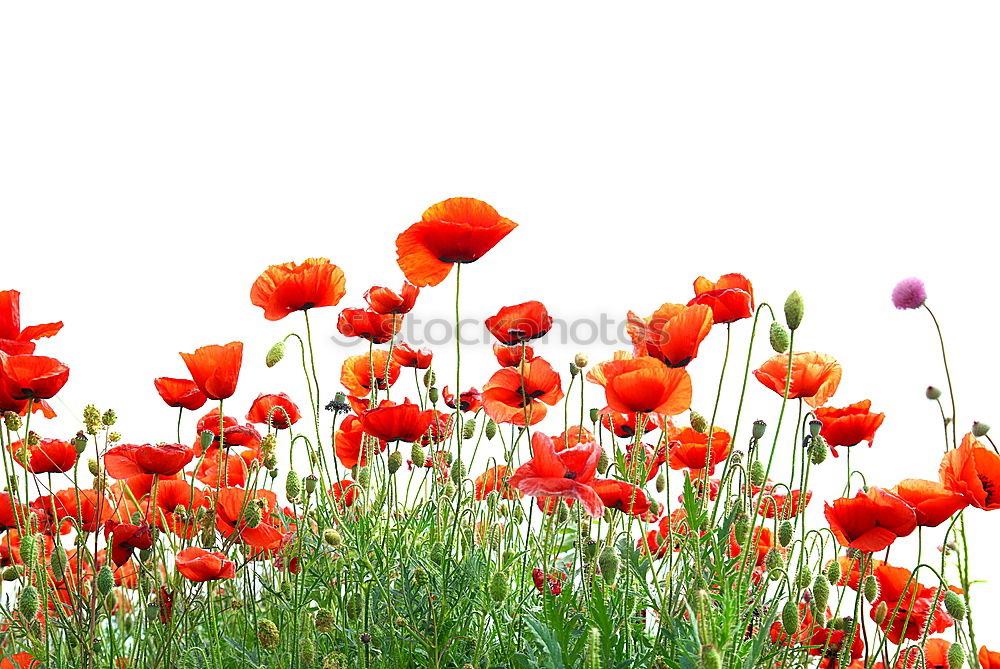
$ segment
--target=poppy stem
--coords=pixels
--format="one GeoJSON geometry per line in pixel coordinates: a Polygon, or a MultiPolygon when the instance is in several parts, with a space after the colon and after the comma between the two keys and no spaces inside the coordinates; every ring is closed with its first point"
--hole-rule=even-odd
{"type": "Polygon", "coordinates": [[[933,321],[938,335],[945,372],[948,385],[952,411],[951,419],[952,435],[952,448],[957,447],[957,431],[956,420],[957,412],[953,385],[946,353],[942,331],[939,323],[933,311],[925,303],[921,304],[930,315],[933,321]]]}
{"type": "Polygon", "coordinates": [[[177,443],[181,444],[181,435],[180,430],[183,414],[183,407],[180,407],[179,410],[177,424],[177,443]]]}

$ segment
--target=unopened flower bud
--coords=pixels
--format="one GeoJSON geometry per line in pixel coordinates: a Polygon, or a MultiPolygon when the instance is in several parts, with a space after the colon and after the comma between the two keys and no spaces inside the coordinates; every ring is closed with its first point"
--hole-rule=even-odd
{"type": "Polygon", "coordinates": [[[788,328],[793,331],[797,329],[800,325],[803,317],[804,309],[804,302],[802,297],[797,291],[793,291],[786,300],[784,307],[785,318],[788,328]]]}
{"type": "Polygon", "coordinates": [[[597,555],[599,544],[595,539],[589,538],[582,542],[582,546],[581,548],[584,558],[589,561],[594,559],[597,555]]]}
{"type": "Polygon", "coordinates": [[[832,584],[836,584],[839,582],[842,572],[839,561],[833,560],[827,565],[826,574],[828,581],[832,584]]]}
{"type": "Polygon", "coordinates": [[[791,522],[786,519],[779,524],[777,534],[779,545],[783,547],[787,547],[790,544],[793,537],[794,528],[791,522]]]}
{"type": "Polygon", "coordinates": [[[3,580],[9,582],[19,580],[25,571],[23,565],[16,565],[4,568],[2,575],[3,580]]]}
{"type": "Polygon", "coordinates": [[[50,557],[50,563],[54,580],[60,582],[64,579],[68,563],[68,556],[66,550],[58,541],[50,557]]]}
{"type": "Polygon", "coordinates": [[[491,580],[489,586],[490,595],[493,600],[499,603],[505,601],[509,593],[509,585],[507,577],[502,572],[498,571],[494,575],[491,580]]]}
{"type": "Polygon", "coordinates": [[[598,471],[602,474],[605,474],[610,466],[610,460],[606,452],[602,449],[598,460],[597,467],[598,471]]]}
{"type": "Polygon", "coordinates": [[[617,550],[611,546],[605,546],[598,559],[598,564],[604,581],[609,585],[613,585],[617,579],[617,575],[620,563],[620,559],[617,550]]]}
{"type": "Polygon", "coordinates": [[[928,386],[925,392],[926,397],[931,400],[936,400],[940,398],[942,394],[941,390],[933,386],[928,386]]]}
{"type": "Polygon", "coordinates": [[[259,618],[257,622],[256,631],[256,636],[261,647],[266,650],[272,650],[278,647],[280,643],[280,638],[279,631],[275,623],[266,618],[259,618]]]}
{"type": "Polygon", "coordinates": [[[706,434],[709,426],[705,418],[699,413],[691,409],[690,414],[690,421],[692,429],[701,434],[706,434]]]}
{"type": "Polygon", "coordinates": [[[782,610],[782,625],[786,635],[791,636],[797,632],[800,624],[799,612],[798,608],[794,602],[788,600],[785,604],[782,610]]]}
{"type": "Polygon", "coordinates": [[[301,480],[297,473],[291,468],[286,475],[285,487],[285,491],[287,499],[294,502],[300,498],[301,492],[301,480]]]}
{"type": "Polygon", "coordinates": [[[455,460],[450,470],[450,477],[453,483],[460,485],[467,472],[465,465],[461,460],[455,460]]]}
{"type": "Polygon", "coordinates": [[[863,593],[867,601],[871,603],[878,598],[879,592],[879,585],[877,580],[874,575],[868,575],[864,580],[863,589],[863,593]]]}
{"type": "Polygon", "coordinates": [[[572,360],[569,364],[569,368],[570,376],[574,377],[579,374],[580,370],[572,360]]]}
{"type": "Polygon", "coordinates": [[[813,586],[812,590],[814,610],[824,611],[829,600],[830,590],[830,584],[825,575],[821,574],[816,576],[813,582],[813,586]]]}
{"type": "Polygon", "coordinates": [[[829,449],[824,438],[820,435],[813,440],[809,448],[810,459],[813,465],[818,465],[825,461],[829,452],[829,449]]]}
{"type": "Polygon", "coordinates": [[[964,600],[958,593],[948,590],[945,595],[944,601],[947,612],[957,621],[961,621],[965,619],[967,610],[964,600]]]}
{"type": "Polygon", "coordinates": [[[763,464],[760,460],[755,460],[751,463],[750,472],[750,481],[753,486],[758,487],[762,486],[764,482],[766,472],[763,464]]]}
{"type": "Polygon", "coordinates": [[[721,657],[717,648],[712,645],[702,645],[701,661],[698,669],[720,669],[722,664],[721,657]]]}
{"type": "Polygon", "coordinates": [[[439,391],[437,387],[431,387],[428,391],[428,399],[432,405],[437,403],[439,399],[439,391]]]}
{"type": "Polygon", "coordinates": [[[22,620],[33,620],[38,612],[39,604],[39,597],[37,589],[31,585],[27,585],[21,591],[17,600],[17,606],[22,620]]]}
{"type": "Polygon", "coordinates": [[[773,571],[782,569],[784,566],[784,559],[781,551],[775,548],[771,548],[765,555],[764,565],[768,571],[773,571]]]}
{"type": "Polygon", "coordinates": [[[360,469],[357,474],[356,479],[357,483],[363,488],[368,489],[370,485],[371,481],[371,472],[370,468],[366,466],[360,469]]]}
{"type": "Polygon", "coordinates": [[[413,578],[414,584],[418,587],[424,587],[428,582],[429,578],[426,571],[422,567],[418,567],[414,568],[413,574],[413,578]]]}
{"type": "Polygon", "coordinates": [[[655,486],[658,493],[662,493],[664,491],[666,483],[666,477],[664,471],[661,469],[656,479],[655,486]]]}
{"type": "Polygon", "coordinates": [[[589,362],[589,358],[586,354],[581,352],[582,353],[577,353],[574,357],[574,364],[580,369],[586,368],[589,362]]]}
{"type": "Polygon", "coordinates": [[[286,346],[284,341],[279,341],[272,346],[268,351],[266,355],[265,361],[267,368],[273,368],[276,364],[282,360],[285,354],[285,350],[286,346]]]}
{"type": "Polygon", "coordinates": [[[463,425],[463,438],[467,440],[471,440],[475,435],[476,424],[474,419],[468,419],[463,425]]]}
{"type": "Polygon", "coordinates": [[[951,645],[947,654],[948,665],[949,669],[961,669],[965,663],[965,653],[964,648],[961,644],[956,642],[951,645]]]}
{"type": "Polygon", "coordinates": [[[424,386],[429,388],[433,386],[436,382],[436,375],[433,370],[429,368],[424,374],[423,379],[424,386]]]}
{"type": "Polygon", "coordinates": [[[770,343],[774,352],[781,354],[787,352],[789,345],[789,338],[788,331],[777,321],[772,321],[770,328],[770,343]]]}
{"type": "Polygon", "coordinates": [[[734,534],[737,544],[742,545],[747,540],[749,531],[750,519],[746,513],[742,513],[734,520],[734,534]]]}
{"type": "Polygon", "coordinates": [[[324,542],[328,545],[335,548],[340,547],[343,543],[342,535],[336,528],[329,528],[324,531],[323,536],[324,542]]]}
{"type": "Polygon", "coordinates": [[[104,565],[97,574],[97,584],[98,592],[105,597],[112,589],[115,583],[114,575],[111,569],[108,565],[104,565]]]}
{"type": "Polygon", "coordinates": [[[986,436],[990,429],[990,425],[979,421],[974,421],[972,428],[972,433],[976,438],[980,438],[986,436]]]}
{"type": "Polygon", "coordinates": [[[393,474],[401,468],[403,459],[402,454],[397,450],[390,454],[387,460],[387,468],[389,473],[393,474]]]}

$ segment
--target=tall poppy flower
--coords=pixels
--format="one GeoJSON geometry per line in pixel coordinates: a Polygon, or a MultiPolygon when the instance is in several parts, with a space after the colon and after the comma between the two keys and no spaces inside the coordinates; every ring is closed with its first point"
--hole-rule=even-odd
{"type": "Polygon", "coordinates": [[[154,385],[159,395],[168,406],[176,408],[181,408],[193,411],[200,409],[206,402],[207,398],[194,381],[187,379],[162,377],[154,379],[154,385]]]}
{"type": "Polygon", "coordinates": [[[535,358],[534,351],[531,346],[507,346],[496,342],[493,346],[493,351],[496,358],[501,367],[518,367],[522,360],[522,356],[527,362],[535,358]]]}
{"type": "Polygon", "coordinates": [[[401,319],[394,314],[381,314],[367,309],[345,308],[340,313],[337,326],[339,332],[346,337],[358,337],[376,344],[386,343],[394,337],[401,325],[401,319]]]}
{"type": "Polygon", "coordinates": [[[560,377],[542,357],[521,364],[523,372],[523,389],[522,385],[522,373],[513,368],[503,368],[494,373],[483,388],[482,401],[485,412],[497,423],[511,423],[518,426],[525,426],[527,414],[531,425],[538,423],[546,416],[547,406],[555,406],[563,397],[560,377]]]}
{"type": "MultiPolygon", "coordinates": [[[[335,454],[342,464],[349,469],[357,465],[364,467],[367,463],[366,453],[362,446],[365,434],[360,417],[354,414],[349,414],[340,424],[335,436],[335,454]]],[[[374,452],[381,452],[387,449],[386,441],[377,440],[373,447],[374,452]]]]}
{"type": "Polygon", "coordinates": [[[242,362],[243,348],[242,342],[232,342],[226,345],[212,345],[199,348],[193,353],[180,353],[195,383],[206,397],[213,400],[223,400],[232,396],[235,392],[242,362]]]}
{"type": "Polygon", "coordinates": [[[268,424],[276,429],[287,429],[302,417],[297,406],[285,392],[275,394],[260,394],[254,401],[246,417],[251,423],[268,424]]]}
{"type": "Polygon", "coordinates": [[[754,301],[752,285],[743,275],[734,273],[723,275],[718,281],[713,282],[703,277],[698,277],[694,283],[695,297],[687,305],[703,304],[711,307],[714,323],[730,323],[743,319],[752,317],[754,308],[754,301]]]}
{"type": "Polygon", "coordinates": [[[318,307],[336,306],[345,294],[345,277],[342,270],[325,258],[310,258],[301,263],[289,262],[268,267],[256,280],[252,286],[250,296],[253,305],[263,308],[265,319],[273,321],[280,320],[292,312],[318,307]]]}
{"type": "Polygon", "coordinates": [[[576,446],[584,442],[591,442],[595,441],[594,435],[588,430],[578,425],[571,426],[560,435],[552,438],[555,450],[559,451],[576,446]]]}
{"type": "Polygon", "coordinates": [[[712,312],[710,307],[701,304],[689,306],[668,303],[663,305],[648,319],[642,319],[629,310],[627,317],[627,330],[632,340],[636,356],[648,355],[661,361],[670,367],[684,367],[697,356],[700,345],[709,333],[713,324],[712,312]]]}
{"type": "Polygon", "coordinates": [[[888,614],[880,624],[888,639],[898,645],[903,638],[914,640],[922,638],[925,628],[932,634],[943,632],[955,623],[944,607],[944,595],[935,588],[926,587],[919,583],[908,569],[882,564],[873,571],[879,586],[877,599],[872,602],[871,617],[875,620],[877,607],[883,602],[887,605],[888,614]]]}
{"type": "Polygon", "coordinates": [[[929,527],[936,527],[950,518],[953,514],[967,506],[970,502],[960,493],[956,492],[937,482],[917,479],[905,479],[889,491],[901,498],[914,509],[918,526],[929,527]]]}
{"type": "Polygon", "coordinates": [[[160,530],[171,531],[183,538],[190,538],[196,534],[199,529],[194,521],[193,512],[205,506],[206,498],[204,493],[189,482],[182,480],[161,480],[158,484],[156,499],[156,508],[150,509],[154,518],[153,522],[160,530]],[[180,508],[185,515],[179,516],[177,512],[180,508]]]}
{"type": "Polygon", "coordinates": [[[554,596],[561,594],[562,590],[562,583],[565,575],[560,572],[545,573],[541,568],[533,568],[532,573],[533,583],[540,594],[550,594],[554,596]]]}
{"type": "Polygon", "coordinates": [[[401,367],[405,367],[419,369],[425,369],[429,368],[433,357],[432,352],[426,349],[419,348],[415,349],[406,343],[400,342],[393,347],[392,356],[392,360],[401,367]]]}
{"type": "Polygon", "coordinates": [[[632,484],[623,481],[610,479],[595,479],[589,485],[599,496],[603,505],[607,508],[612,508],[631,515],[642,516],[650,510],[651,505],[644,491],[640,488],[632,484]]]}
{"type": "Polygon", "coordinates": [[[939,470],[939,477],[944,486],[964,496],[969,504],[977,508],[991,510],[1000,508],[1000,456],[987,449],[971,433],[965,435],[959,448],[947,452],[943,458],[939,470]]]}
{"type": "Polygon", "coordinates": [[[203,582],[235,578],[235,563],[227,558],[223,553],[210,551],[197,547],[189,547],[178,552],[175,557],[175,562],[178,572],[187,579],[194,582],[203,582]]]}
{"type": "Polygon", "coordinates": [[[59,332],[63,325],[62,321],[48,324],[30,326],[22,329],[20,319],[20,293],[16,290],[5,290],[0,292],[0,351],[12,355],[28,355],[33,353],[35,349],[35,340],[53,336],[59,332]]]}
{"type": "Polygon", "coordinates": [[[503,465],[498,465],[488,469],[475,479],[475,499],[481,501],[485,499],[489,493],[496,491],[503,499],[517,499],[521,497],[520,491],[510,486],[509,481],[510,475],[508,474],[509,468],[503,465]]]}
{"type": "Polygon", "coordinates": [[[614,411],[610,407],[606,407],[599,412],[601,425],[619,437],[629,438],[634,436],[641,422],[644,435],[662,427],[662,422],[658,414],[638,414],[634,412],[625,413],[614,411]]]}
{"type": "Polygon", "coordinates": [[[120,567],[130,560],[135,549],[141,550],[149,549],[153,542],[153,536],[148,525],[144,522],[138,524],[122,523],[110,519],[105,522],[104,534],[111,549],[111,556],[114,564],[120,567]]]}
{"type": "Polygon", "coordinates": [[[870,412],[871,400],[864,400],[844,408],[826,407],[815,409],[814,416],[822,423],[821,434],[828,445],[834,457],[838,457],[836,447],[852,447],[863,441],[867,441],[870,448],[874,439],[875,433],[884,420],[886,414],[870,412]]]}
{"type": "Polygon", "coordinates": [[[36,474],[65,472],[71,470],[78,459],[74,443],[55,439],[49,439],[45,438],[32,445],[30,439],[26,447],[23,441],[18,441],[9,445],[13,459],[31,472],[36,474]],[[22,461],[27,450],[27,462],[22,461]]]}
{"type": "Polygon", "coordinates": [[[405,314],[412,310],[420,289],[409,282],[404,282],[402,288],[399,293],[385,287],[375,286],[366,291],[364,298],[371,311],[380,314],[405,314]]]}
{"type": "Polygon", "coordinates": [[[401,405],[388,401],[383,401],[378,407],[365,411],[361,416],[361,426],[364,432],[384,441],[389,442],[401,441],[410,442],[418,441],[428,430],[435,417],[433,410],[426,411],[422,410],[407,398],[401,405]]]}
{"type": "Polygon", "coordinates": [[[214,436],[213,447],[218,447],[223,440],[226,448],[237,446],[251,448],[257,448],[262,440],[260,433],[250,424],[240,425],[236,418],[229,416],[223,416],[221,422],[219,416],[219,407],[215,407],[199,419],[195,429],[200,441],[196,444],[196,455],[201,455],[200,436],[205,432],[209,432],[214,436]],[[220,440],[220,427],[224,438],[220,440]]]}
{"type": "Polygon", "coordinates": [[[357,499],[360,493],[360,487],[356,482],[346,479],[332,483],[330,492],[336,502],[343,508],[350,507],[357,499]]]}
{"type": "Polygon", "coordinates": [[[238,488],[229,487],[218,490],[216,501],[216,527],[225,538],[236,534],[247,545],[262,549],[269,549],[279,545],[283,533],[273,525],[271,517],[276,507],[276,495],[268,490],[251,491],[238,488]],[[259,504],[262,518],[259,523],[251,527],[247,518],[246,508],[250,504],[259,504]]]}
{"type": "Polygon", "coordinates": [[[825,516],[835,537],[841,545],[870,553],[883,550],[893,543],[897,538],[907,536],[915,530],[917,525],[916,514],[912,507],[899,497],[873,486],[866,492],[860,492],[853,498],[840,498],[831,505],[825,504],[825,516]]]}
{"type": "MultiPolygon", "coordinates": [[[[838,388],[842,374],[842,367],[832,356],[814,352],[799,352],[792,355],[791,374],[788,392],[788,399],[802,399],[814,409],[825,404],[838,388]]],[[[784,396],[789,363],[789,354],[781,354],[771,358],[758,369],[754,371],[754,376],[764,385],[779,395],[784,396]]]]}
{"type": "Polygon", "coordinates": [[[141,474],[156,474],[166,476],[172,476],[184,468],[194,458],[194,449],[181,444],[145,444],[141,445],[131,444],[122,444],[109,448],[104,457],[106,473],[113,478],[124,479],[141,474]]]}
{"type": "Polygon", "coordinates": [[[447,406],[453,409],[459,409],[463,412],[471,412],[475,413],[482,405],[482,395],[478,389],[474,387],[460,393],[457,403],[456,399],[446,385],[442,391],[442,399],[447,406]]]}
{"type": "Polygon", "coordinates": [[[759,515],[768,518],[789,519],[803,512],[811,500],[812,492],[807,490],[804,494],[798,489],[788,491],[786,487],[779,487],[769,482],[762,489],[755,486],[752,489],[754,496],[763,492],[759,511],[759,515]]]}
{"type": "Polygon", "coordinates": [[[508,483],[526,495],[558,497],[577,500],[590,515],[596,517],[603,513],[604,505],[596,491],[588,485],[594,478],[601,447],[592,442],[576,446],[557,453],[550,437],[536,431],[532,436],[532,458],[516,470],[508,483]]]}
{"type": "Polygon", "coordinates": [[[692,386],[690,377],[684,369],[668,368],[663,362],[650,357],[635,358],[624,352],[617,352],[613,360],[600,363],[588,372],[587,379],[604,387],[608,406],[612,410],[624,413],[652,413],[674,415],[681,413],[690,407],[692,396],[692,386]]]}
{"type": "Polygon", "coordinates": [[[497,314],[486,319],[485,324],[490,333],[503,345],[512,346],[544,336],[552,327],[553,320],[542,303],[537,301],[530,301],[520,304],[502,307],[497,314]]]}
{"type": "Polygon", "coordinates": [[[407,279],[416,286],[434,286],[439,284],[447,277],[454,263],[470,263],[479,259],[515,228],[517,224],[503,217],[492,207],[486,203],[473,198],[457,197],[442,201],[425,210],[420,221],[412,225],[397,237],[396,244],[398,263],[407,279]]]}
{"type": "Polygon", "coordinates": [[[731,435],[725,430],[718,427],[714,428],[710,445],[709,435],[698,432],[692,428],[687,428],[671,430],[669,434],[669,462],[671,470],[688,469],[695,473],[699,472],[707,467],[709,476],[713,474],[716,465],[724,461],[729,455],[731,444],[731,435]],[[709,445],[712,451],[709,455],[709,445]]]}
{"type": "Polygon", "coordinates": [[[95,532],[114,514],[114,508],[108,499],[91,489],[81,490],[70,488],[56,492],[52,495],[40,496],[31,502],[31,508],[42,521],[42,531],[49,533],[66,532],[70,529],[68,519],[76,519],[82,532],[95,532]]]}
{"type": "Polygon", "coordinates": [[[26,524],[28,518],[27,514],[35,512],[31,508],[23,506],[20,502],[12,498],[10,494],[3,491],[0,495],[0,532],[7,530],[15,529],[26,524]]]}
{"type": "Polygon", "coordinates": [[[388,358],[388,354],[385,350],[377,349],[372,353],[371,359],[365,354],[349,357],[343,363],[341,373],[341,383],[349,391],[351,395],[360,397],[368,394],[374,384],[381,390],[385,390],[397,381],[400,371],[400,365],[388,358]],[[385,374],[388,365],[388,378],[385,374]]]}
{"type": "Polygon", "coordinates": [[[14,400],[47,400],[55,396],[67,382],[69,375],[69,368],[54,358],[30,355],[18,355],[8,356],[0,351],[0,381],[4,384],[6,393],[14,400]]]}
{"type": "Polygon", "coordinates": [[[984,646],[979,649],[978,658],[982,669],[1000,669],[1000,652],[991,651],[984,646]]]}
{"type": "MultiPolygon", "coordinates": [[[[27,414],[29,406],[29,400],[25,399],[15,399],[10,393],[6,385],[4,374],[0,367],[0,415],[9,412],[22,416],[27,414]]],[[[32,414],[40,412],[47,418],[52,418],[56,416],[55,412],[46,400],[33,400],[30,402],[32,414]]]]}

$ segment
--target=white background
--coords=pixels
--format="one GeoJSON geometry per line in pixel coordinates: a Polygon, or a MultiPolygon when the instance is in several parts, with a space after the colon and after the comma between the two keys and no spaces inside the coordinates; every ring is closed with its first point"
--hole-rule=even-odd
{"type": "MultiPolygon", "coordinates": [[[[994,3],[715,3],[686,7],[597,3],[455,4],[200,3],[7,4],[0,13],[0,287],[21,289],[24,324],[63,319],[65,331],[38,348],[72,366],[57,420],[37,428],[51,436],[70,435],[86,402],[115,408],[128,441],[171,440],[175,417],[153,391],[152,378],[185,373],[177,352],[236,339],[246,342],[246,362],[233,413],[241,416],[257,392],[288,391],[305,406],[304,386],[290,360],[270,371],[261,364],[268,346],[302,321],[267,322],[248,299],[251,282],[268,264],[325,255],[346,270],[349,294],[341,306],[361,306],[361,294],[370,284],[398,285],[393,239],[430,204],[455,194],[484,198],[521,227],[463,275],[463,315],[483,319],[501,306],[538,298],[560,319],[651,313],[662,301],[686,302],[695,276],[738,271],[752,278],[759,298],[780,306],[789,290],[801,290],[808,306],[798,345],[836,355],[845,368],[835,406],[867,398],[888,415],[873,448],[855,455],[872,483],[889,486],[906,477],[935,478],[941,447],[941,424],[923,389],[945,379],[928,315],[894,310],[888,296],[898,278],[922,276],[948,339],[963,431],[975,419],[996,422],[995,257],[1000,112],[998,10],[994,3]]],[[[1000,516],[972,510],[974,576],[992,580],[1000,516]]],[[[697,408],[709,411],[721,360],[722,331],[718,330],[693,365],[697,408]]],[[[345,350],[323,340],[334,330],[338,308],[316,311],[325,396],[332,396],[345,350]]],[[[991,582],[975,597],[981,640],[1000,649],[1000,598],[991,582]]],[[[415,316],[450,317],[453,283],[423,292],[415,316]]],[[[467,350],[464,378],[482,384],[495,367],[487,347],[467,350]]],[[[749,416],[775,421],[776,397],[751,380],[749,416]]],[[[827,464],[813,507],[836,495],[842,469],[827,464]]],[[[540,344],[537,350],[562,369],[577,347],[540,344]]],[[[735,328],[733,379],[742,371],[748,324],[735,328]]],[[[720,416],[729,422],[738,390],[729,384],[720,416]]],[[[448,368],[452,348],[438,351],[438,366],[448,368]]],[[[606,358],[614,348],[595,346],[590,359],[606,358]]],[[[753,364],[770,352],[762,337],[753,364]]]]}

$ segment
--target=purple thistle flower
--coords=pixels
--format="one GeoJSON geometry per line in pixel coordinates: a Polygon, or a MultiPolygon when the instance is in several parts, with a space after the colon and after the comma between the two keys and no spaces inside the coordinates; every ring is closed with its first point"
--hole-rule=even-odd
{"type": "Polygon", "coordinates": [[[915,309],[921,307],[924,303],[927,297],[926,290],[923,281],[915,277],[911,277],[900,281],[894,288],[892,292],[892,302],[897,309],[915,309]]]}

